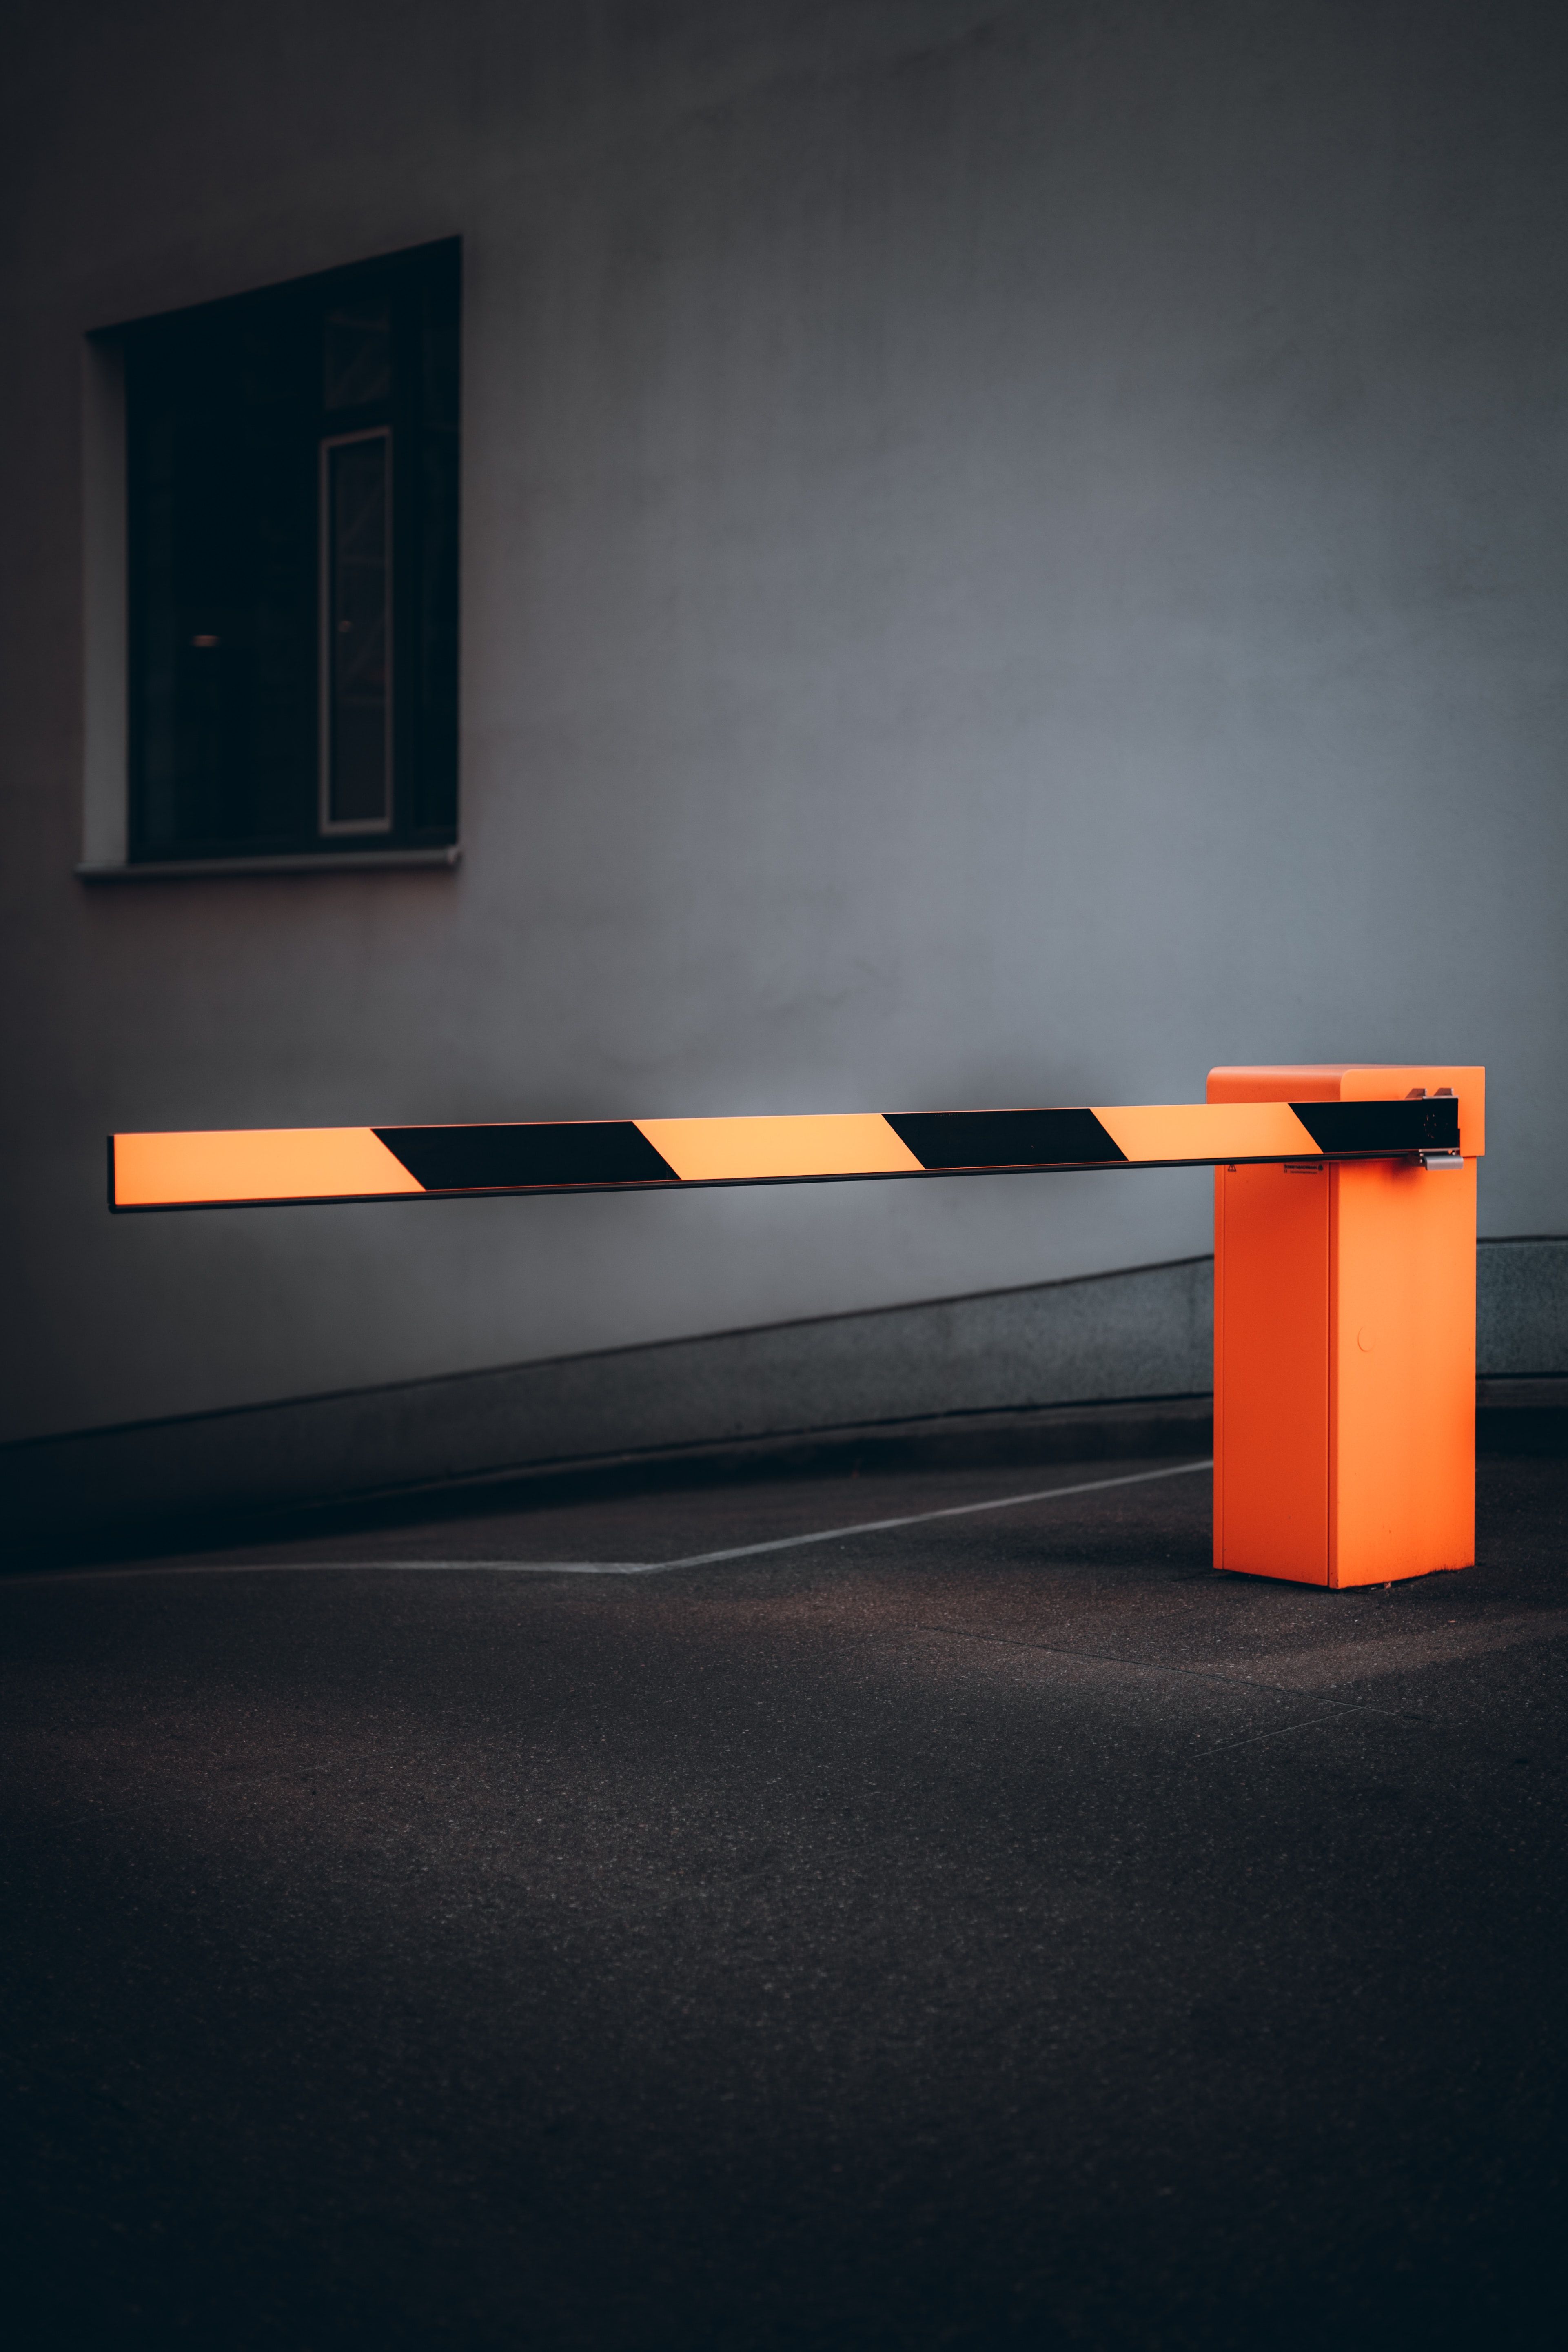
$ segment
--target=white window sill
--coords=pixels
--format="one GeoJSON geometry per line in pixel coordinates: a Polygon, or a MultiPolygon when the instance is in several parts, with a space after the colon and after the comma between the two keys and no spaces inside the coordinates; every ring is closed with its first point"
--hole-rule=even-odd
{"type": "Polygon", "coordinates": [[[75,869],[78,879],[92,884],[336,873],[414,869],[453,869],[462,856],[458,844],[435,848],[375,851],[362,850],[281,856],[129,863],[79,864],[75,869]]]}

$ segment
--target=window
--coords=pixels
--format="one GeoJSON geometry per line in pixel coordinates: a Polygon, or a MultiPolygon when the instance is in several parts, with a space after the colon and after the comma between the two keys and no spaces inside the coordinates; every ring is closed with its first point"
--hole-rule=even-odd
{"type": "Polygon", "coordinates": [[[130,865],[434,850],[457,835],[458,355],[459,247],[453,240],[138,324],[121,335],[125,406],[130,865]]]}

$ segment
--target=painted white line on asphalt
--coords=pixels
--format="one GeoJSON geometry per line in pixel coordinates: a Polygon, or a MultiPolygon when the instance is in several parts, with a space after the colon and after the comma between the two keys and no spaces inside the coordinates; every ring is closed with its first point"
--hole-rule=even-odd
{"type": "Polygon", "coordinates": [[[1291,1731],[1331,1722],[1342,1723],[1344,1715],[1373,1714],[1380,1720],[1392,1719],[1386,1710],[1363,1709],[1342,1705],[1331,1710],[1323,1710],[1310,1717],[1294,1719],[1290,1722],[1232,1739],[1217,1742],[1201,1748],[1205,1755],[1217,1754],[1237,1747],[1282,1736],[1291,1731]]]}
{"type": "Polygon", "coordinates": [[[863,1522],[769,1541],[697,1554],[664,1565],[671,1567],[691,1567],[952,1517],[1131,1485],[1211,1468],[1213,1457],[1163,1468],[1022,1494],[869,1522],[863,1522]]]}
{"type": "Polygon", "coordinates": [[[132,1564],[71,1570],[44,1570],[1,1580],[0,1583],[129,1575],[239,1574],[273,1570],[383,1570],[433,1572],[484,1571],[537,1575],[635,1576],[664,1573],[956,1517],[1128,1486],[1210,1469],[1212,1457],[1174,1465],[866,1522],[858,1522],[748,1545],[721,1549],[658,1562],[548,1561],[474,1559],[221,1561],[132,1564]]]}

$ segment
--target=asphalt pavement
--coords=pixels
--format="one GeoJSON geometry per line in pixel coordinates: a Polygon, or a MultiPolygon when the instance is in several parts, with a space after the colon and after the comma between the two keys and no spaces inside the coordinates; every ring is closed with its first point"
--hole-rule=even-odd
{"type": "Polygon", "coordinates": [[[4,1854],[0,2178],[11,2344],[326,2352],[352,2347],[650,2352],[826,2347],[1554,2347],[1561,2338],[1568,1914],[1563,1864],[1568,1463],[1483,1461],[1479,1566],[1464,1574],[1344,1594],[1213,1573],[1205,1475],[1163,1462],[824,1478],[588,1499],[0,1582],[4,1854]]]}

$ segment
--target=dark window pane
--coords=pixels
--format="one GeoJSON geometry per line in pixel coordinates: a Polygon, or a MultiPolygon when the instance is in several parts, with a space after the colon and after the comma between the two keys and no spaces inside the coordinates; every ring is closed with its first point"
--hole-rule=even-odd
{"type": "Polygon", "coordinates": [[[389,435],[381,434],[326,446],[328,625],[327,823],[331,825],[381,825],[390,822],[390,658],[389,435]]]}
{"type": "Polygon", "coordinates": [[[138,854],[219,853],[234,845],[286,840],[315,826],[316,522],[313,470],[315,394],[287,304],[258,302],[243,328],[229,312],[202,331],[169,331],[135,354],[130,372],[133,623],[139,640],[140,791],[136,829],[138,854]]]}
{"type": "Polygon", "coordinates": [[[459,253],[455,241],[155,319],[125,330],[130,605],[131,853],[137,860],[331,851],[356,832],[366,846],[395,848],[452,841],[457,833],[459,253]]]}
{"type": "Polygon", "coordinates": [[[325,319],[323,406],[330,411],[387,402],[391,398],[393,339],[390,307],[385,303],[362,302],[330,308],[325,319]]]}

